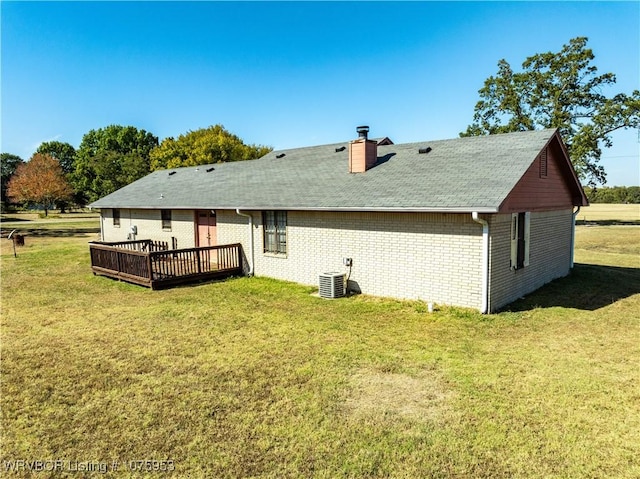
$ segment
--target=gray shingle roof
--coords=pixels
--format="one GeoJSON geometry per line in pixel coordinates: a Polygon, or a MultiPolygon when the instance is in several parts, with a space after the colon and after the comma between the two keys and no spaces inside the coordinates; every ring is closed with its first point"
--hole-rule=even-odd
{"type": "Polygon", "coordinates": [[[348,145],[349,141],[335,144],[274,151],[257,160],[200,166],[157,171],[91,204],[94,208],[232,209],[261,210],[270,209],[430,211],[471,211],[488,212],[497,211],[500,205],[556,131],[550,129],[476,137],[378,146],[378,163],[366,173],[348,173],[348,148],[336,153],[337,148],[348,145]],[[420,154],[419,148],[431,147],[430,153],[420,154]]]}

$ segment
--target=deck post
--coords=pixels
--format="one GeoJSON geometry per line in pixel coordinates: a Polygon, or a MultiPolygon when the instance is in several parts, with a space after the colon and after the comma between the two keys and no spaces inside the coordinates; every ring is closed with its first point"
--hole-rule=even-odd
{"type": "Polygon", "coordinates": [[[153,270],[152,263],[153,263],[151,254],[148,254],[146,260],[147,258],[146,264],[147,262],[148,277],[151,285],[153,285],[153,279],[154,281],[153,274],[153,270]]]}
{"type": "Polygon", "coordinates": [[[119,276],[122,271],[121,266],[120,256],[120,252],[116,250],[115,252],[116,254],[116,261],[118,276],[119,276]]]}

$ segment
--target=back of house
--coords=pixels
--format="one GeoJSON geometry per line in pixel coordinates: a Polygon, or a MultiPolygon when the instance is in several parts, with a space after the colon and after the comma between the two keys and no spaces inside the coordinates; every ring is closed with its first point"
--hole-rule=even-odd
{"type": "Polygon", "coordinates": [[[101,209],[101,233],[103,241],[146,239],[165,241],[175,249],[241,243],[246,273],[315,285],[325,273],[344,275],[349,291],[476,308],[483,312],[492,312],[554,279],[568,274],[573,264],[574,208],[589,204],[556,129],[402,144],[394,144],[389,138],[368,139],[368,127],[358,127],[358,138],[341,143],[273,151],[256,160],[157,171],[89,205],[101,209]]]}

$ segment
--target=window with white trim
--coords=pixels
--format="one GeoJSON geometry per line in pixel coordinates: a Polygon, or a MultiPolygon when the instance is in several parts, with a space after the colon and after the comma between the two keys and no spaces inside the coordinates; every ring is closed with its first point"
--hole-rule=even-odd
{"type": "Polygon", "coordinates": [[[510,260],[511,269],[520,269],[529,265],[530,233],[530,212],[512,213],[511,226],[511,262],[510,260]]]}
{"type": "Polygon", "coordinates": [[[171,231],[172,227],[171,223],[172,221],[172,214],[171,210],[166,209],[162,209],[161,212],[161,222],[163,231],[171,231]]]}
{"type": "Polygon", "coordinates": [[[118,227],[120,226],[120,210],[118,209],[112,209],[112,216],[113,226],[118,227]]]}
{"type": "Polygon", "coordinates": [[[265,253],[286,254],[287,238],[287,211],[263,211],[263,250],[265,253]]]}

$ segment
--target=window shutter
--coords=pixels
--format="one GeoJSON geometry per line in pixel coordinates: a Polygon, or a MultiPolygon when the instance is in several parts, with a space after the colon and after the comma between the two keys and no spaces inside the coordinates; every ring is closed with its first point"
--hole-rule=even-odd
{"type": "Polygon", "coordinates": [[[530,224],[531,212],[525,212],[524,219],[525,219],[524,228],[524,260],[523,265],[528,267],[529,263],[530,243],[530,224]]]}
{"type": "Polygon", "coordinates": [[[511,221],[510,246],[511,244],[510,265],[511,269],[517,269],[518,237],[518,213],[513,213],[511,221]]]}

